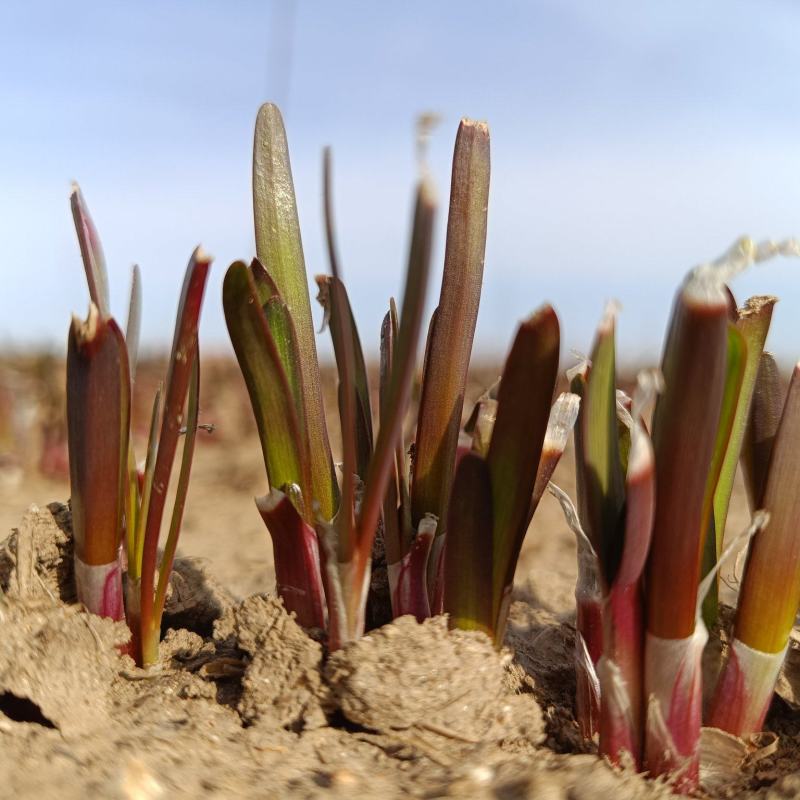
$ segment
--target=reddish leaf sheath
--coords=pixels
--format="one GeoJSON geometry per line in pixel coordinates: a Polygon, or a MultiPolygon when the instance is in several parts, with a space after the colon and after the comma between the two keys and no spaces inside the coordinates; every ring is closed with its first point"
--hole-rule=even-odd
{"type": "Polygon", "coordinates": [[[591,739],[597,733],[600,713],[600,688],[595,666],[602,653],[603,642],[602,605],[600,586],[600,565],[591,543],[584,531],[578,518],[578,512],[566,492],[551,482],[547,490],[558,500],[568,525],[576,538],[578,570],[575,592],[577,611],[575,643],[576,689],[576,716],[581,733],[587,739],[591,739]]]}
{"type": "Polygon", "coordinates": [[[130,408],[129,370],[123,334],[113,319],[101,317],[96,306],[92,304],[85,324],[74,318],[69,332],[67,361],[67,418],[77,590],[79,599],[91,612],[117,619],[123,618],[122,593],[118,557],[122,533],[130,408]]]}
{"type": "Polygon", "coordinates": [[[597,666],[601,689],[600,752],[616,763],[623,761],[623,753],[628,753],[639,768],[642,761],[643,727],[642,681],[644,636],[642,577],[650,545],[655,508],[655,469],[652,445],[641,421],[635,419],[631,439],[626,486],[625,538],[621,562],[614,582],[604,600],[603,615],[604,642],[602,660],[597,666]]]}
{"type": "Polygon", "coordinates": [[[257,507],[266,525],[272,540],[278,592],[287,610],[295,614],[298,624],[306,628],[325,629],[325,598],[322,582],[317,532],[303,521],[290,499],[281,491],[272,488],[269,494],[256,500],[257,507]]]}
{"type": "Polygon", "coordinates": [[[602,655],[603,641],[602,606],[599,591],[596,586],[594,592],[586,592],[576,589],[576,628],[575,651],[576,675],[576,716],[581,734],[585,739],[590,740],[598,733],[600,721],[601,705],[600,686],[597,674],[597,665],[602,655]]]}
{"type": "Polygon", "coordinates": [[[394,617],[411,614],[420,622],[431,616],[427,585],[427,567],[437,524],[436,519],[427,515],[420,523],[414,540],[409,550],[398,563],[388,565],[389,579],[391,590],[392,609],[394,617]]]}
{"type": "Polygon", "coordinates": [[[195,349],[188,393],[185,432],[174,502],[168,533],[159,565],[159,578],[157,582],[154,609],[154,615],[159,630],[165,604],[169,578],[172,570],[186,502],[198,428],[200,375],[199,352],[195,349]]]}

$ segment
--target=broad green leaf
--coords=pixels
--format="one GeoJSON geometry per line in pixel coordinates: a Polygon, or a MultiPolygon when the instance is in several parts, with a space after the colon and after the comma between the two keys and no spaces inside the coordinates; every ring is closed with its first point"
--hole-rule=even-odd
{"type": "Polygon", "coordinates": [[[268,103],[260,108],[256,121],[253,163],[253,186],[256,250],[258,258],[274,281],[294,323],[297,340],[298,365],[283,364],[288,376],[296,368],[301,376],[304,411],[300,416],[308,438],[313,493],[309,501],[318,502],[321,516],[329,521],[334,517],[338,504],[338,490],[326,427],[308,286],[286,135],[281,114],[276,106],[268,103]]]}
{"type": "Polygon", "coordinates": [[[234,262],[227,271],[223,284],[223,305],[229,333],[248,390],[256,421],[269,482],[273,488],[282,489],[287,485],[296,484],[301,488],[305,508],[298,510],[310,522],[311,484],[305,440],[301,435],[293,395],[275,342],[260,304],[254,277],[243,262],[234,262]]]}

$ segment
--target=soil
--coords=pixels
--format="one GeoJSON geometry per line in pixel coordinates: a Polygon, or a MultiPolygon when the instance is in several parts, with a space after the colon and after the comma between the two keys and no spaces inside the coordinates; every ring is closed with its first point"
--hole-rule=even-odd
{"type": "MultiPolygon", "coordinates": [[[[274,578],[268,537],[251,498],[267,489],[260,454],[240,380],[228,364],[205,369],[206,390],[202,421],[216,424],[215,433],[200,437],[158,667],[145,673],[120,651],[127,637],[126,626],[86,614],[73,603],[70,514],[65,504],[69,485],[56,469],[47,476],[18,464],[0,482],[0,526],[12,534],[0,547],[0,797],[215,798],[544,798],[650,798],[671,796],[670,786],[610,766],[597,756],[595,743],[582,741],[573,714],[575,683],[573,670],[575,545],[556,502],[547,495],[536,514],[519,562],[505,648],[498,654],[482,634],[448,630],[445,621],[402,618],[330,656],[294,622],[271,592],[274,578]]],[[[800,642],[793,644],[768,723],[770,733],[749,744],[708,731],[703,738],[703,795],[713,797],[800,798],[800,642]]],[[[743,492],[737,491],[730,517],[730,530],[743,529],[748,516],[743,492]]],[[[570,452],[554,479],[573,495],[570,452]]],[[[492,378],[483,373],[471,384],[468,398],[476,398],[492,378]]],[[[735,569],[726,576],[731,586],[724,599],[735,594],[735,569]]],[[[724,629],[711,638],[724,649],[724,629]]]]}

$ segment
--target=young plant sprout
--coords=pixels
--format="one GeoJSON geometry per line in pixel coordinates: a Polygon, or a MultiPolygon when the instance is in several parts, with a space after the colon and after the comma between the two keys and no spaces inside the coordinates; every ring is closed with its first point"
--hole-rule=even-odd
{"type": "Polygon", "coordinates": [[[154,401],[146,464],[141,486],[130,431],[132,384],[135,374],[140,322],[141,290],[138,268],[134,268],[127,329],[125,336],[110,313],[106,268],[100,241],[78,187],[73,188],[71,202],[90,294],[90,309],[86,322],[74,318],[70,328],[67,358],[67,409],[75,555],[75,574],[78,598],[89,611],[116,619],[126,618],[132,634],[130,651],[140,666],[156,663],[163,611],[187,493],[197,425],[199,384],[197,329],[210,258],[198,247],[189,261],[179,304],[174,338],[163,395],[159,390],[154,401]],[[185,432],[176,496],[163,553],[159,559],[158,547],[169,482],[179,438],[185,432]]]}
{"type": "Polygon", "coordinates": [[[343,447],[342,487],[336,482],[321,402],[321,387],[285,130],[278,108],[268,103],[259,110],[254,147],[254,205],[258,260],[249,268],[240,262],[231,266],[224,281],[223,302],[229,330],[255,413],[270,487],[269,494],[257,502],[273,541],[278,591],[286,606],[305,627],[327,628],[329,645],[333,650],[362,634],[370,573],[372,546],[383,512],[385,498],[395,465],[402,424],[409,401],[429,268],[435,200],[429,180],[423,177],[418,187],[403,309],[396,332],[378,434],[373,443],[371,411],[362,350],[338,267],[333,238],[328,167],[326,171],[326,213],[333,276],[319,279],[320,297],[330,324],[339,374],[339,399],[343,447]]]}
{"type": "Polygon", "coordinates": [[[677,298],[662,367],[666,388],[656,407],[653,428],[656,468],[656,515],[648,570],[647,627],[645,674],[647,713],[645,764],[653,774],[673,773],[678,788],[690,790],[697,785],[702,693],[701,656],[707,637],[706,626],[696,616],[704,536],[713,536],[715,554],[720,554],[733,470],[739,456],[753,385],[753,362],[760,354],[769,320],[770,298],[753,298],[739,315],[724,283],[751,264],[778,254],[791,254],[793,245],[754,244],[745,238],[715,263],[698,267],[689,274],[677,298]]]}
{"type": "Polygon", "coordinates": [[[249,267],[240,262],[231,266],[224,281],[223,300],[229,332],[247,385],[259,429],[270,492],[257,503],[273,541],[278,593],[303,626],[326,628],[331,649],[362,635],[374,540],[383,536],[393,617],[410,613],[421,619],[446,609],[455,624],[482,628],[501,641],[515,567],[525,530],[563,449],[576,412],[575,401],[557,417],[553,441],[545,441],[558,361],[559,337],[556,315],[548,306],[522,325],[507,363],[498,396],[496,421],[483,417],[478,429],[486,435],[486,449],[465,459],[466,483],[475,457],[483,461],[491,480],[478,490],[453,488],[466,377],[480,296],[485,249],[489,180],[489,138],[487,125],[464,120],[459,127],[454,152],[444,271],[439,302],[429,326],[413,456],[409,466],[403,432],[415,366],[430,256],[434,202],[429,179],[423,175],[418,188],[405,292],[400,315],[392,300],[382,327],[378,427],[375,433],[364,355],[341,274],[334,233],[329,152],[324,159],[324,207],[331,275],[318,277],[319,297],[331,332],[339,379],[338,402],[342,436],[341,485],[336,480],[320,404],[319,374],[308,307],[307,284],[284,127],[277,107],[267,104],[258,113],[254,154],[254,204],[258,260],[249,267]],[[488,489],[492,497],[475,512],[492,519],[491,558],[479,556],[474,521],[462,522],[463,506],[488,489]],[[468,599],[451,575],[460,562],[464,571],[490,569],[479,583],[465,582],[478,600],[468,599]],[[469,609],[476,603],[488,605],[485,613],[469,609]],[[458,528],[449,547],[451,521],[458,528]]]}
{"type": "Polygon", "coordinates": [[[747,537],[764,527],[771,513],[773,522],[754,542],[742,591],[733,648],[711,709],[710,722],[740,735],[758,730],[763,722],[800,597],[800,577],[792,536],[800,517],[787,488],[797,467],[789,442],[794,440],[792,389],[781,417],[773,361],[762,353],[775,298],[754,296],[738,312],[725,282],[747,266],[776,254],[795,255],[796,243],[755,245],[743,239],[718,261],[692,270],[677,294],[662,367],[665,383],[655,409],[652,445],[642,416],[646,398],[655,386],[651,378],[640,382],[632,404],[615,390],[613,310],[602,321],[590,361],[572,372],[571,388],[582,397],[576,440],[577,513],[564,493],[552,486],[579,541],[578,632],[576,646],[578,721],[585,736],[599,731],[601,752],[615,762],[631,761],[654,775],[669,774],[678,792],[692,791],[697,786],[702,699],[701,655],[708,635],[698,610],[705,599],[705,618],[713,620],[717,611],[715,587],[719,566],[732,550],[721,547],[736,465],[742,453],[754,515],[747,537]],[[765,626],[767,597],[774,598],[777,585],[783,611],[765,626]],[[598,617],[602,618],[602,644],[598,645],[598,617]],[[603,603],[596,598],[595,583],[599,582],[603,603]]]}
{"type": "Polygon", "coordinates": [[[643,631],[642,577],[650,544],[655,505],[655,478],[653,448],[641,414],[659,382],[649,373],[641,373],[632,405],[616,391],[615,348],[615,308],[609,307],[599,327],[590,362],[571,379],[583,397],[576,435],[576,471],[583,530],[579,530],[579,561],[597,560],[597,577],[588,565],[581,569],[583,580],[577,585],[578,615],[576,654],[578,721],[585,736],[599,730],[600,752],[618,764],[626,759],[641,767],[643,719],[642,700],[643,631]],[[588,543],[580,544],[584,530],[588,543]],[[600,601],[594,584],[599,584],[600,601]]]}

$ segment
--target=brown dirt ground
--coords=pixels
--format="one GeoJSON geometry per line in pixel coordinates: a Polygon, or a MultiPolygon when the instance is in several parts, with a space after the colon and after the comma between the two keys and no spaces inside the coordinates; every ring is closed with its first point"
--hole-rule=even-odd
{"type": "MultiPolygon", "coordinates": [[[[269,594],[274,581],[268,537],[251,499],[267,489],[261,455],[240,377],[231,363],[218,360],[205,365],[202,421],[215,423],[215,433],[200,436],[180,547],[183,558],[175,582],[161,665],[153,674],[143,673],[115,649],[125,637],[124,627],[79,612],[69,602],[69,515],[52,501],[65,502],[69,491],[56,445],[51,446],[46,477],[38,470],[42,435],[6,431],[6,439],[26,444],[0,467],[0,534],[18,528],[0,561],[0,710],[0,797],[258,797],[585,798],[668,797],[669,788],[611,768],[596,757],[594,744],[581,742],[573,716],[574,679],[572,669],[575,545],[556,502],[546,495],[535,517],[520,558],[505,652],[498,656],[480,635],[448,631],[438,619],[421,625],[404,618],[325,660],[320,646],[307,637],[269,594]],[[31,503],[41,509],[24,516],[31,503]]],[[[795,702],[796,670],[787,675],[768,722],[780,741],[757,755],[728,742],[709,741],[708,794],[715,797],[800,797],[800,727],[795,702]]],[[[41,421],[57,403],[58,388],[36,386],[11,393],[37,411],[27,417],[41,421]]],[[[730,517],[730,531],[740,531],[747,519],[746,502],[738,489],[730,517]]],[[[476,374],[469,385],[467,408],[494,376],[491,369],[476,374]]],[[[554,479],[574,496],[570,452],[554,479]]],[[[146,398],[159,373],[148,367],[139,382],[139,396],[146,398]]],[[[790,662],[800,664],[800,647],[790,654],[790,662]]]]}

